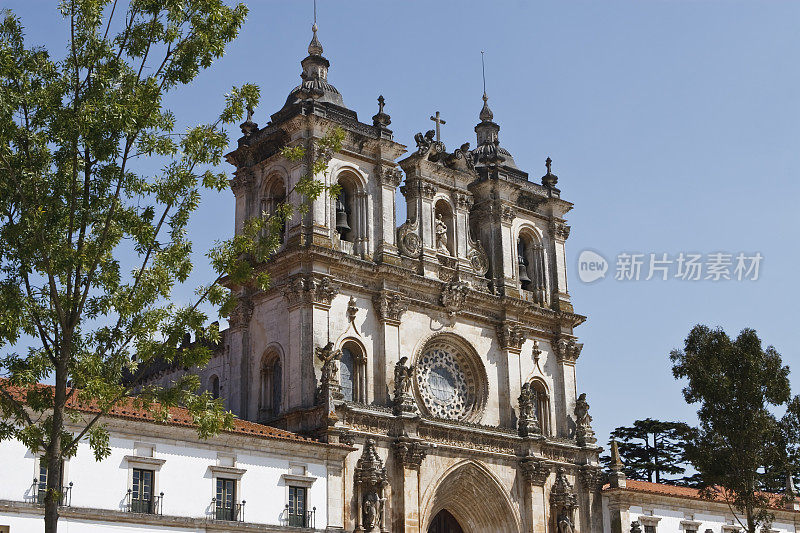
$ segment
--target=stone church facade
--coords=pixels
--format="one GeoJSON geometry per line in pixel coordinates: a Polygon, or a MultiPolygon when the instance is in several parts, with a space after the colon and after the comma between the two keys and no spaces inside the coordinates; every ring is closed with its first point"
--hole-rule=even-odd
{"type": "MultiPolygon", "coordinates": [[[[570,229],[564,217],[573,205],[562,198],[548,158],[546,175],[533,182],[499,143],[499,129],[484,93],[473,149],[468,142],[450,152],[438,137],[439,116],[434,130],[416,135],[414,149],[395,141],[382,97],[371,123],[361,122],[327,78],[329,66],[315,29],[298,85],[264,128],[249,120],[242,125],[243,136],[227,160],[237,167],[230,185],[236,198],[235,227],[239,233],[248,217],[267,216],[280,202],[301,202],[293,187],[306,172],[310,159],[292,163],[281,155],[281,147],[302,146],[312,155],[320,138],[336,127],[346,132],[342,149],[328,156],[327,170],[316,179],[341,186],[340,197],[320,196],[306,214],[295,213],[285,226],[281,247],[268,265],[273,285],[265,291],[235,286],[241,302],[209,367],[196,370],[209,390],[225,398],[226,406],[241,418],[312,436],[329,443],[354,446],[340,470],[328,466],[328,529],[358,532],[589,532],[602,530],[601,471],[585,395],[577,395],[576,363],[582,347],[573,331],[586,318],[574,312],[567,288],[565,245],[570,229]],[[406,202],[407,220],[396,220],[398,186],[406,202]]],[[[171,380],[181,369],[167,369],[149,378],[152,382],[171,380]]]]}

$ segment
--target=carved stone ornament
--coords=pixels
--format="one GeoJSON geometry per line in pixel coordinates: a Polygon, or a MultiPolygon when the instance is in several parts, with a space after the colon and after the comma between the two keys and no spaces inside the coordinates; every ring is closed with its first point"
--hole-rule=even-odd
{"type": "Polygon", "coordinates": [[[408,308],[408,300],[400,294],[394,293],[382,292],[374,297],[374,305],[380,319],[385,323],[397,325],[399,324],[402,316],[408,308]]]}
{"type": "Polygon", "coordinates": [[[386,506],[385,489],[388,484],[387,472],[377,452],[374,439],[366,439],[361,456],[358,460],[354,472],[354,488],[357,509],[355,514],[356,524],[355,532],[386,532],[385,510],[386,506]]]}
{"type": "Polygon", "coordinates": [[[417,155],[421,156],[425,156],[433,160],[436,160],[440,154],[444,154],[446,150],[444,143],[435,139],[436,135],[435,130],[428,130],[425,134],[419,133],[415,134],[414,138],[417,146],[417,155]]]}
{"type": "Polygon", "coordinates": [[[516,210],[510,206],[505,205],[501,207],[500,213],[501,219],[505,223],[509,224],[513,221],[516,216],[516,210]]]}
{"type": "Polygon", "coordinates": [[[583,487],[590,492],[595,492],[601,490],[605,481],[605,477],[600,466],[592,465],[585,465],[581,467],[580,473],[580,477],[583,487]]]}
{"type": "Polygon", "coordinates": [[[315,354],[322,363],[322,369],[321,373],[320,384],[317,390],[317,401],[327,405],[329,414],[333,412],[333,403],[343,399],[338,372],[341,355],[341,350],[333,350],[333,342],[329,342],[323,347],[316,347],[315,354]]]}
{"type": "Polygon", "coordinates": [[[427,447],[422,441],[404,436],[402,436],[394,441],[394,455],[399,464],[406,468],[419,469],[427,453],[427,447]]]}
{"type": "Polygon", "coordinates": [[[451,154],[446,157],[444,162],[447,167],[458,170],[474,171],[474,163],[470,148],[470,143],[469,142],[463,144],[451,154]]]}
{"type": "Polygon", "coordinates": [[[533,457],[523,457],[520,461],[520,466],[526,481],[532,484],[540,486],[544,485],[551,472],[550,467],[544,459],[533,457]]]}
{"type": "Polygon", "coordinates": [[[355,329],[355,320],[359,309],[355,299],[351,296],[348,302],[347,313],[348,321],[353,324],[355,329]]]}
{"type": "Polygon", "coordinates": [[[631,523],[631,527],[630,532],[633,533],[642,533],[642,530],[641,525],[639,521],[632,521],[631,523]]]}
{"type": "Polygon", "coordinates": [[[518,432],[521,437],[526,438],[541,434],[540,425],[536,414],[537,404],[537,394],[531,383],[527,382],[521,386],[521,393],[518,399],[519,405],[518,432]]]}
{"type": "Polygon", "coordinates": [[[576,418],[576,426],[575,435],[576,441],[579,446],[586,446],[596,443],[595,434],[591,426],[592,417],[589,413],[589,405],[586,399],[586,394],[584,392],[577,398],[574,411],[576,418]]]}
{"type": "Polygon", "coordinates": [[[469,292],[469,286],[466,282],[454,281],[445,286],[440,297],[441,306],[442,304],[451,316],[461,311],[464,307],[466,302],[466,298],[469,292]]]}
{"type": "Polygon", "coordinates": [[[554,220],[551,220],[550,224],[550,228],[553,235],[555,237],[562,240],[566,240],[569,236],[571,227],[563,222],[554,220]]]}
{"type": "Polygon", "coordinates": [[[390,186],[395,188],[399,186],[403,179],[403,174],[401,170],[394,167],[390,167],[388,168],[383,168],[380,174],[382,184],[390,186]]]}
{"type": "Polygon", "coordinates": [[[233,193],[237,196],[248,189],[255,181],[254,173],[252,169],[248,167],[240,168],[235,172],[235,176],[229,183],[233,193]]]}
{"type": "Polygon", "coordinates": [[[489,262],[488,257],[479,240],[477,240],[473,243],[473,247],[468,254],[468,258],[475,274],[478,276],[484,276],[488,270],[489,266],[489,262]]]}
{"type": "Polygon", "coordinates": [[[414,369],[414,365],[406,365],[409,357],[403,357],[395,364],[394,375],[394,413],[397,415],[417,413],[417,407],[411,391],[412,379],[414,369]]]}
{"type": "Polygon", "coordinates": [[[502,348],[519,352],[527,337],[524,330],[520,325],[507,322],[503,322],[496,327],[499,342],[502,348]]]}
{"type": "Polygon", "coordinates": [[[242,328],[247,329],[251,320],[254,307],[252,300],[244,295],[239,298],[236,306],[229,318],[229,324],[232,329],[242,328]]]}
{"type": "Polygon", "coordinates": [[[550,501],[552,509],[551,516],[555,517],[555,530],[559,533],[574,533],[574,517],[578,504],[577,496],[567,478],[563,467],[558,467],[556,474],[556,480],[551,490],[550,501]]]}
{"type": "Polygon", "coordinates": [[[283,292],[288,302],[290,307],[306,304],[314,304],[321,307],[328,308],[332,300],[339,290],[338,286],[331,282],[330,277],[313,274],[304,274],[291,279],[284,288],[283,292]]]}
{"type": "Polygon", "coordinates": [[[562,363],[574,364],[580,354],[584,344],[578,343],[573,339],[561,337],[555,343],[554,347],[558,361],[562,363]]]}
{"type": "Polygon", "coordinates": [[[517,198],[516,204],[521,208],[531,211],[536,211],[538,208],[546,199],[535,195],[527,191],[522,191],[517,198]]]}
{"type": "Polygon", "coordinates": [[[419,257],[422,251],[422,242],[420,237],[417,232],[418,228],[418,221],[416,217],[408,220],[397,229],[397,243],[399,251],[403,255],[414,258],[419,257]]]}

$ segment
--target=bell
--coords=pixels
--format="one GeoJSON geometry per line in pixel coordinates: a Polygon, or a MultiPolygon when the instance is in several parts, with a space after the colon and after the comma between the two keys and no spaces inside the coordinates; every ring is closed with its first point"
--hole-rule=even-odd
{"type": "Polygon", "coordinates": [[[340,198],[337,198],[336,207],[336,229],[340,235],[344,235],[351,230],[351,229],[348,223],[348,215],[346,211],[343,203],[340,196],[340,198]]]}
{"type": "Polygon", "coordinates": [[[527,289],[532,280],[528,277],[527,269],[527,265],[524,253],[525,251],[523,246],[518,246],[518,262],[519,278],[521,285],[523,289],[527,289]]]}

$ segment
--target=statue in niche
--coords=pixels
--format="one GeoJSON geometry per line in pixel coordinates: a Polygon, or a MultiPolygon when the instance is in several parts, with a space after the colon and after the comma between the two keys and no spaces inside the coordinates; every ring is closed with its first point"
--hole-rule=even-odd
{"type": "Polygon", "coordinates": [[[450,253],[447,244],[448,239],[447,236],[447,226],[443,219],[442,213],[438,213],[436,220],[436,227],[435,231],[436,237],[436,245],[438,253],[450,255],[450,253]]]}
{"type": "Polygon", "coordinates": [[[563,512],[558,518],[558,533],[574,533],[574,527],[567,512],[563,512]]]}
{"type": "Polygon", "coordinates": [[[363,505],[363,513],[364,527],[365,531],[373,531],[377,524],[379,515],[380,499],[377,493],[373,491],[371,492],[365,497],[363,505]]]}

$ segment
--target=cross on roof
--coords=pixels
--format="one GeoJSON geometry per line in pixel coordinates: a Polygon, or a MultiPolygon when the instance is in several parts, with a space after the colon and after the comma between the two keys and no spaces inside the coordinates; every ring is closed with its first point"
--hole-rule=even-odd
{"type": "Polygon", "coordinates": [[[440,140],[440,125],[446,124],[446,121],[440,117],[440,112],[436,110],[435,116],[431,116],[430,119],[436,123],[435,132],[436,130],[436,139],[438,143],[440,140]]]}

